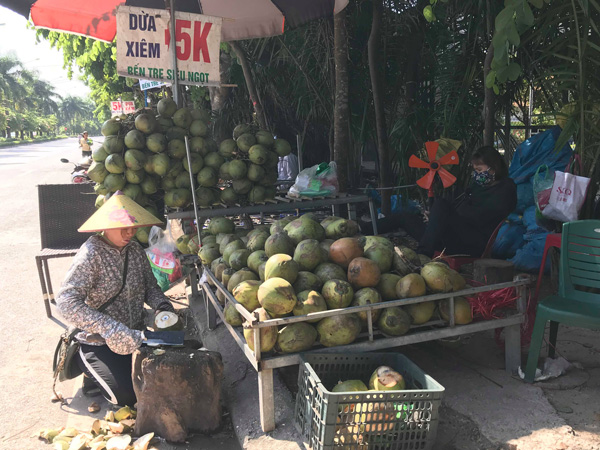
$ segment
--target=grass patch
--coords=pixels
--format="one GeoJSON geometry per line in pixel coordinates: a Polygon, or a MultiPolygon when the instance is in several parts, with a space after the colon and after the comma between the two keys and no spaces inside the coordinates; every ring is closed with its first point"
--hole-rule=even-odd
{"type": "Polygon", "coordinates": [[[7,147],[37,143],[52,141],[62,139],[68,138],[70,136],[62,135],[56,135],[54,136],[50,136],[36,137],[32,139],[30,138],[21,139],[15,138],[6,138],[0,137],[0,147],[7,147]]]}

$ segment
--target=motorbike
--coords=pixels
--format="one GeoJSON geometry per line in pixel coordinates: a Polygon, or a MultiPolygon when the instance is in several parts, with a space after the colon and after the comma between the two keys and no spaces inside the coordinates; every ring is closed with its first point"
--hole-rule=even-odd
{"type": "Polygon", "coordinates": [[[71,179],[72,183],[92,183],[92,180],[88,177],[87,172],[93,160],[89,157],[83,157],[78,163],[74,163],[65,158],[61,158],[61,163],[73,164],[74,167],[71,173],[71,179]]]}

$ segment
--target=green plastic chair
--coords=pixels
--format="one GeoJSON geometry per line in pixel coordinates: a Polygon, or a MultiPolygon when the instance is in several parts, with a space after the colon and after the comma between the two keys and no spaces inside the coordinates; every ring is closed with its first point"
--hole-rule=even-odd
{"type": "Polygon", "coordinates": [[[557,336],[559,323],[574,327],[580,327],[592,329],[600,329],[600,294],[588,292],[592,290],[600,293],[600,220],[583,220],[564,224],[563,226],[559,272],[559,292],[542,300],[538,305],[525,373],[525,382],[533,382],[547,322],[550,321],[549,346],[548,357],[553,358],[555,354],[557,336]]]}

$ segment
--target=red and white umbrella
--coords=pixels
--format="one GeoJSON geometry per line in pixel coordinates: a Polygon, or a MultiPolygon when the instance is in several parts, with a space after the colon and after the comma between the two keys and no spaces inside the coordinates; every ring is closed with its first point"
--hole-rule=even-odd
{"type": "MultiPolygon", "coordinates": [[[[175,10],[225,18],[222,25],[222,41],[229,41],[280,35],[287,29],[296,27],[315,19],[329,17],[345,8],[349,0],[175,0],[175,10]]],[[[103,41],[112,42],[116,35],[116,9],[120,5],[161,9],[165,8],[165,0],[0,0],[0,4],[32,20],[33,24],[37,27],[86,36],[103,41]]]]}

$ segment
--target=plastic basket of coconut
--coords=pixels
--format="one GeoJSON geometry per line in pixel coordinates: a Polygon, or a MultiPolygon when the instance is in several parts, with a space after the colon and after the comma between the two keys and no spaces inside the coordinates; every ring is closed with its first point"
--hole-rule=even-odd
{"type": "Polygon", "coordinates": [[[335,354],[303,354],[299,374],[295,416],[296,427],[313,450],[332,449],[362,450],[431,449],[435,441],[438,423],[438,412],[444,393],[444,387],[437,382],[401,353],[379,353],[335,354]]]}

